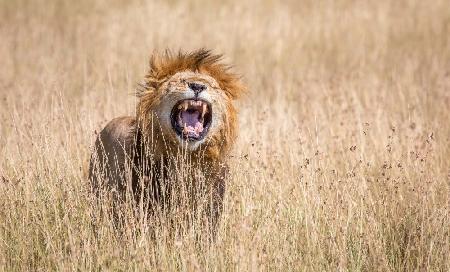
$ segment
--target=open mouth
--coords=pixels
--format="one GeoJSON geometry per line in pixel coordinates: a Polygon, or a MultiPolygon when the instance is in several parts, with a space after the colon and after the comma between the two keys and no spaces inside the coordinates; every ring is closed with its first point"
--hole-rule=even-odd
{"type": "Polygon", "coordinates": [[[204,101],[200,100],[187,99],[179,101],[173,108],[171,114],[171,120],[172,126],[176,133],[184,139],[190,141],[197,141],[203,139],[206,135],[210,126],[212,117],[212,113],[210,104],[204,101]]]}

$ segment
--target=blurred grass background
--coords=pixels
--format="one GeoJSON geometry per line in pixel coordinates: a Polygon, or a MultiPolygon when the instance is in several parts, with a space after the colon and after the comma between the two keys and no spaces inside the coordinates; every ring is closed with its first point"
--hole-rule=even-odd
{"type": "Polygon", "coordinates": [[[0,0],[0,270],[197,270],[402,271],[450,271],[450,41],[450,2],[442,0],[362,1],[208,1],[88,1],[0,0]],[[88,191],[86,170],[95,135],[109,119],[120,115],[134,114],[136,99],[133,95],[137,83],[142,81],[152,52],[167,49],[190,51],[204,46],[222,54],[243,77],[251,92],[237,104],[240,112],[240,136],[232,157],[233,173],[230,179],[218,239],[213,245],[196,245],[195,238],[189,231],[183,236],[171,238],[169,229],[144,221],[129,221],[126,233],[118,233],[109,218],[101,216],[88,191]],[[98,233],[94,232],[91,218],[99,216],[98,233]],[[150,239],[149,229],[156,229],[157,239],[150,239]]]}

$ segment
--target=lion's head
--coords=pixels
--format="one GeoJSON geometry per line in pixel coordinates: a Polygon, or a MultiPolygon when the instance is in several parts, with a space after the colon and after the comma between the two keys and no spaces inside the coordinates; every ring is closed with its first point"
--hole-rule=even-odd
{"type": "Polygon", "coordinates": [[[221,62],[221,56],[213,54],[209,51],[201,49],[192,53],[183,53],[173,54],[169,52],[162,54],[154,54],[150,61],[150,70],[145,79],[142,89],[138,91],[139,102],[137,110],[139,125],[145,134],[160,137],[165,147],[174,148],[182,147],[192,152],[203,150],[207,156],[217,157],[224,152],[228,151],[236,136],[236,111],[232,102],[242,94],[244,87],[238,76],[231,72],[229,67],[221,62]]]}

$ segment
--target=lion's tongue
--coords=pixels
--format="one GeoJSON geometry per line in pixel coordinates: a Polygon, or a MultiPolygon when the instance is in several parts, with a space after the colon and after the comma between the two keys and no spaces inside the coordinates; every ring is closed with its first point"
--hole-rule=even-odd
{"type": "Polygon", "coordinates": [[[203,125],[199,118],[200,116],[200,112],[198,111],[182,111],[181,114],[181,119],[183,127],[184,127],[183,132],[185,135],[194,137],[198,137],[199,135],[203,130],[203,125]]]}

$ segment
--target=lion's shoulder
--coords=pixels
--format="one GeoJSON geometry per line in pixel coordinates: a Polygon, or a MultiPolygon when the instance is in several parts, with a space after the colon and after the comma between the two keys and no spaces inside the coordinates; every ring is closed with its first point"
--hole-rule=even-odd
{"type": "Polygon", "coordinates": [[[135,117],[127,116],[121,116],[123,117],[118,117],[113,119],[107,123],[103,130],[99,133],[101,137],[106,137],[114,139],[114,138],[119,139],[125,139],[129,138],[135,134],[136,130],[136,119],[135,117]]]}
{"type": "Polygon", "coordinates": [[[107,123],[105,127],[101,131],[98,136],[96,144],[96,148],[101,148],[105,150],[107,154],[113,151],[116,153],[120,150],[130,151],[134,145],[136,138],[136,118],[129,116],[125,116],[116,118],[107,123]]]}
{"type": "Polygon", "coordinates": [[[120,183],[123,177],[124,166],[127,159],[132,158],[133,151],[135,147],[136,137],[136,119],[133,117],[126,116],[128,117],[119,117],[109,121],[103,129],[98,134],[95,144],[94,151],[91,157],[89,175],[95,190],[98,185],[98,177],[106,174],[108,178],[111,182],[120,183]]]}

